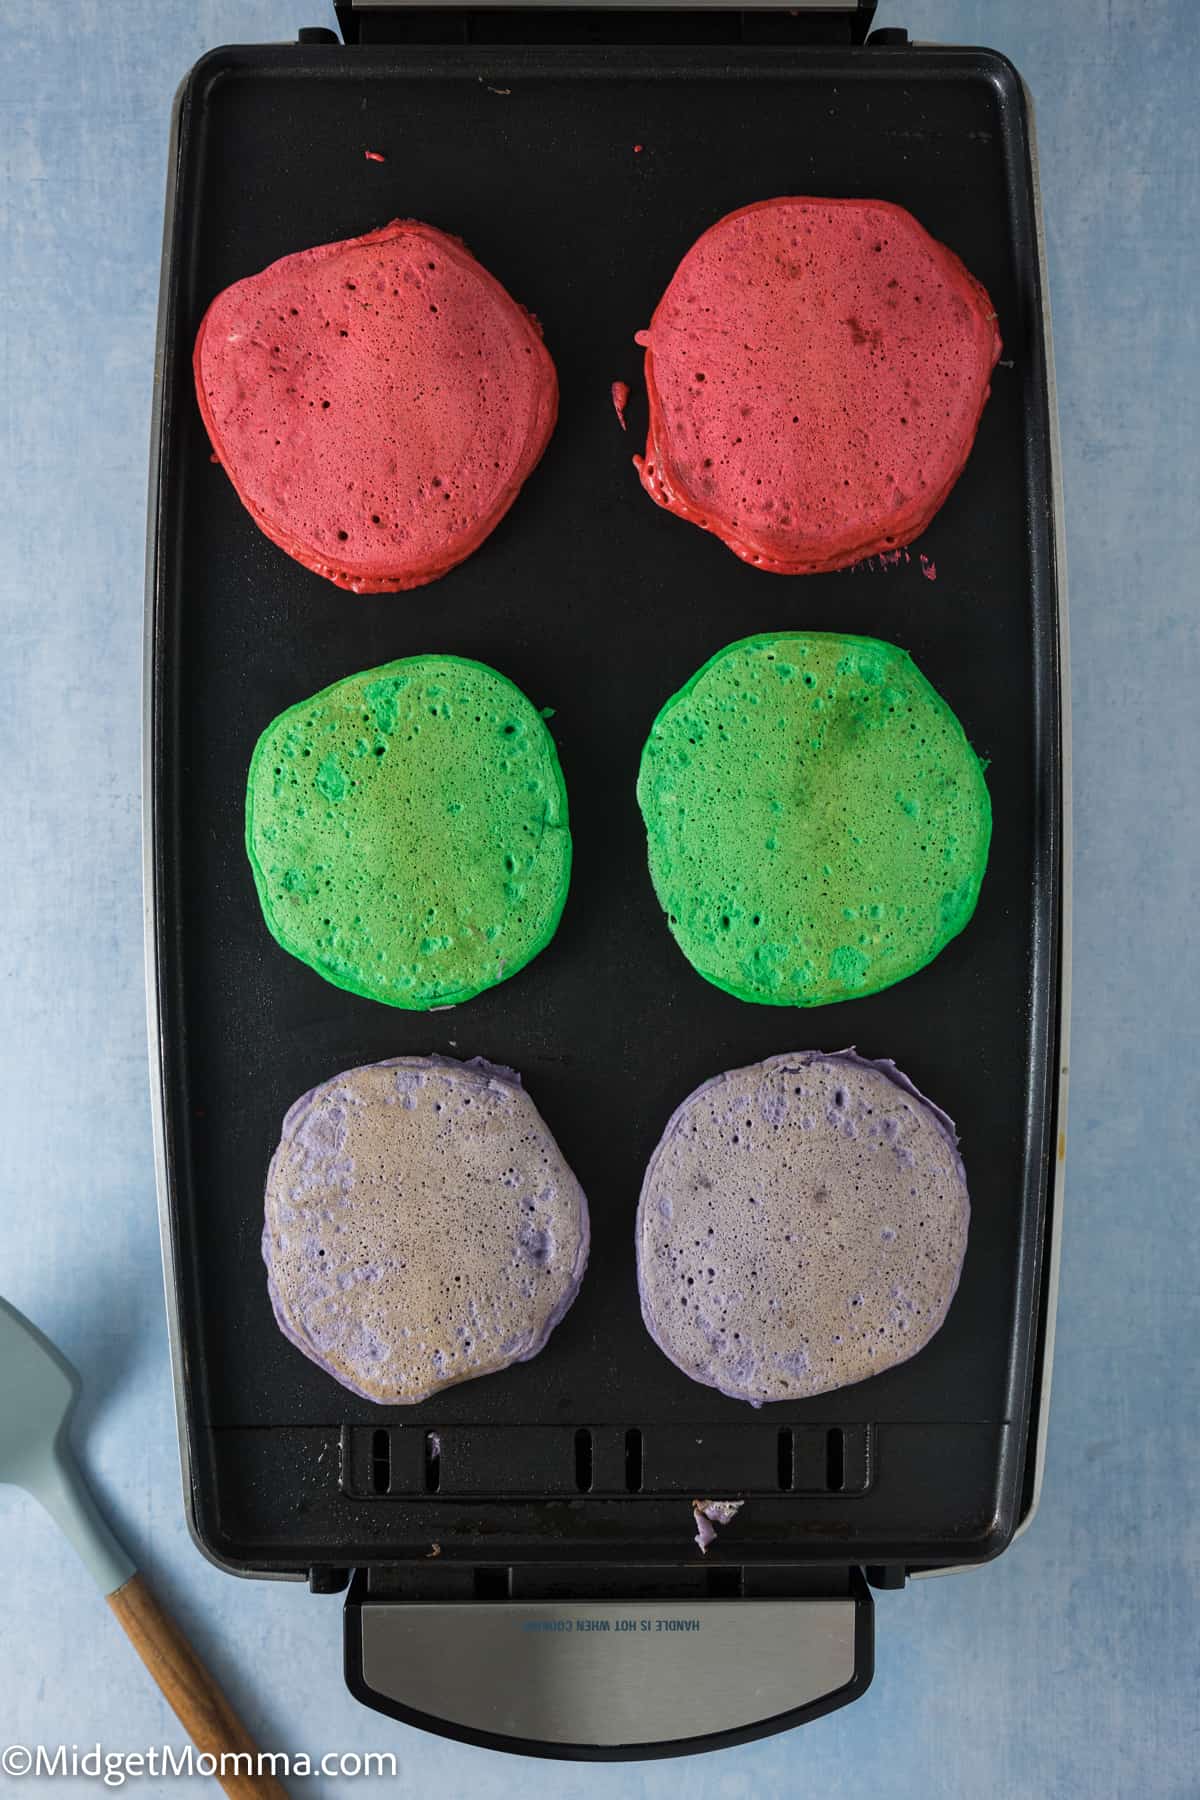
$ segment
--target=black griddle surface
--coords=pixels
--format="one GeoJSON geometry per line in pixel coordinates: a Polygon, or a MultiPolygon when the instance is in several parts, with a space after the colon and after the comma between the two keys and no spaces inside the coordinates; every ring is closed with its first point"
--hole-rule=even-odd
{"type": "Polygon", "coordinates": [[[683,1496],[750,1489],[736,1548],[744,1559],[957,1560],[994,1553],[1011,1533],[1024,1462],[1039,1256],[1048,1182],[1058,916],[1058,687],[1042,333],[1023,104],[1014,71],[990,52],[546,48],[355,50],[280,47],[215,52],[193,71],[181,98],[174,215],[169,223],[153,594],[155,844],[165,1105],[195,1524],[215,1555],[262,1570],[419,1557],[436,1538],[450,1557],[682,1558],[691,1548],[683,1496]],[[998,309],[1004,356],[966,473],[907,561],[796,580],[763,575],[646,499],[629,462],[646,426],[636,332],[695,236],[732,207],[782,193],[879,197],[904,204],[985,283],[998,309]],[[990,866],[974,921],[930,967],[883,994],[850,1004],[796,1012],[739,1003],[697,977],[672,942],[652,893],[634,790],[640,747],[660,704],[720,646],[752,632],[798,628],[874,634],[907,647],[987,759],[995,820],[990,866]],[[218,289],[291,251],[365,230],[410,215],[455,233],[541,321],[562,382],[561,419],[544,461],[499,529],[465,565],[414,595],[357,598],[308,573],[259,534],[210,454],[191,388],[190,349],[202,311],[218,289]],[[639,1321],[631,1230],[644,1164],[674,1106],[708,1075],[782,1051],[852,1045],[895,1061],[958,1122],[974,1207],[963,1281],[942,1332],[910,1364],[835,1395],[754,1410],[690,1382],[657,1351],[639,1321]],[[262,922],[243,848],[244,777],[255,738],[276,712],[349,672],[428,649],[492,662],[554,716],[576,847],[572,888],[557,938],[521,975],[451,1012],[411,1015],[339,992],[275,946],[262,922]],[[516,1066],[590,1196],[594,1249],[581,1296],[538,1360],[406,1409],[378,1409],[344,1391],[285,1342],[271,1318],[259,1248],[264,1173],[286,1108],[300,1092],[349,1065],[432,1050],[516,1066]],[[775,1462],[780,1427],[844,1426],[855,1472],[844,1493],[775,1462]],[[394,1496],[374,1497],[363,1459],[378,1426],[393,1426],[394,1496]],[[442,1492],[428,1495],[416,1443],[433,1427],[443,1433],[442,1492]],[[573,1446],[577,1427],[594,1429],[593,1494],[579,1494],[573,1446]],[[608,399],[616,378],[635,390],[624,437],[608,399]]]}

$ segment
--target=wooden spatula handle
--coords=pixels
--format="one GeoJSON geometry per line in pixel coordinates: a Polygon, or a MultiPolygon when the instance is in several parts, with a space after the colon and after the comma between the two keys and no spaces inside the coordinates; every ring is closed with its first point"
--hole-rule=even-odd
{"type": "Polygon", "coordinates": [[[227,1773],[216,1777],[231,1800],[287,1800],[286,1790],[271,1773],[257,1774],[257,1748],[236,1713],[173,1620],[163,1610],[140,1574],[136,1574],[108,1597],[109,1606],[199,1751],[220,1758],[222,1753],[250,1756],[250,1772],[236,1772],[232,1763],[227,1773]]]}

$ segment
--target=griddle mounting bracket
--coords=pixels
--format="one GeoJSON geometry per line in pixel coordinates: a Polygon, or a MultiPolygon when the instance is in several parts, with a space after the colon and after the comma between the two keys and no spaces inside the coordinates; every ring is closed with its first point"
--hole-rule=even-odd
{"type": "MultiPolygon", "coordinates": [[[[335,0],[334,10],[346,45],[436,42],[502,43],[543,42],[619,43],[692,41],[805,44],[843,48],[867,43],[878,0],[767,0],[750,7],[729,6],[728,0],[658,0],[655,5],[631,5],[625,0],[591,0],[584,6],[564,6],[553,0],[530,0],[515,8],[509,0],[475,0],[468,6],[452,0],[335,0]]],[[[311,27],[301,34],[301,42],[329,42],[326,33],[311,27]]],[[[904,40],[907,34],[893,30],[875,34],[876,43],[904,40]]]]}

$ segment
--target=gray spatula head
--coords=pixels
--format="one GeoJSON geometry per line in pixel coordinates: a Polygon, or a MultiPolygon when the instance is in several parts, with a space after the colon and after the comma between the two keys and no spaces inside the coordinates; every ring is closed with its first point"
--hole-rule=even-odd
{"type": "Polygon", "coordinates": [[[22,1486],[44,1505],[67,1535],[103,1592],[108,1593],[125,1584],[135,1569],[98,1512],[85,1485],[71,1449],[68,1433],[70,1416],[80,1389],[80,1377],[61,1352],[16,1309],[0,1296],[0,1482],[22,1486]]]}

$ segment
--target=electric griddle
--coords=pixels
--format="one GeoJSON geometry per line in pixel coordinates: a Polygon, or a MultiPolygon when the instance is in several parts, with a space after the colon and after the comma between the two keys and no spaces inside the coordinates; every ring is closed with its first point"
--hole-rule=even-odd
{"type": "Polygon", "coordinates": [[[164,1256],[188,1518],[200,1549],[229,1572],[345,1590],[346,1681],[365,1704],[451,1737],[532,1754],[581,1758],[677,1755],[783,1729],[858,1697],[872,1679],[872,1589],[1000,1554],[1037,1505],[1050,1374],[1065,1105],[1068,844],[1065,619],[1053,394],[1030,101],[1013,66],[992,51],[908,44],[902,30],[867,35],[874,6],[795,5],[781,11],[340,6],[340,25],[280,45],[215,49],[188,74],[177,97],[170,151],[152,465],[146,642],[146,886],[151,1035],[164,1256]],[[906,206],[987,285],[1005,344],[973,455],[945,506],[908,556],[806,579],[769,578],[649,503],[629,463],[646,421],[634,335],[698,233],[745,201],[789,192],[886,198],[906,206]],[[907,647],[988,760],[996,828],[983,895],[971,926],[921,973],[868,1000],[795,1013],[740,1003],[697,977],[674,946],[653,896],[633,791],[640,747],[661,702],[719,647],[749,633],[798,627],[879,635],[907,647]],[[295,249],[363,232],[401,215],[454,231],[542,322],[561,380],[561,419],[544,461],[501,526],[461,568],[416,594],[357,598],[308,573],[260,535],[210,454],[192,390],[191,345],[205,306],[220,288],[295,249]],[[633,1219],[644,1164],[674,1106],[708,1075],[785,1050],[847,1046],[895,1059],[959,1123],[973,1216],[962,1282],[944,1328],[917,1358],[870,1381],[820,1398],[753,1409],[686,1380],[642,1329],[634,1272],[633,1219]],[[275,947],[263,926],[242,844],[245,772],[258,732],[282,708],[354,670],[431,648],[490,661],[554,716],[576,843],[572,889],[557,938],[520,976],[450,1012],[406,1014],[339,991],[275,947]],[[517,1067],[590,1198],[594,1249],[581,1296],[538,1359],[402,1410],[376,1407],[345,1392],[283,1339],[271,1317],[259,1247],[265,1168],[290,1101],[343,1067],[430,1050],[517,1067]],[[746,1502],[704,1557],[693,1542],[695,1498],[746,1502]],[[625,438],[608,401],[615,378],[635,389],[625,438]]]}

